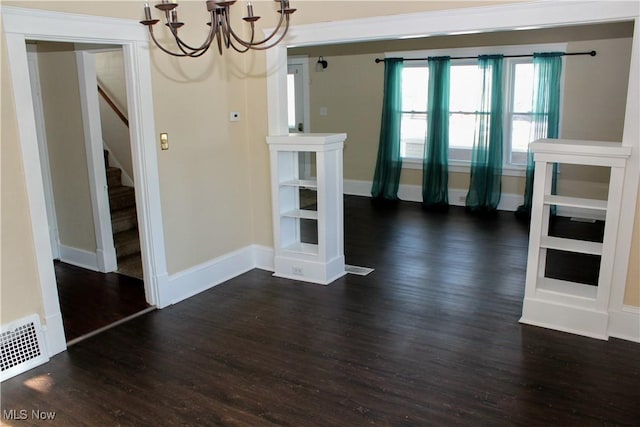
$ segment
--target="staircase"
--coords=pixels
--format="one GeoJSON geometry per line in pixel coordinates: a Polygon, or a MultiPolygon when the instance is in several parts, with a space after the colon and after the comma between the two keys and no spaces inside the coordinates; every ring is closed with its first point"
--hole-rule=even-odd
{"type": "Polygon", "coordinates": [[[119,168],[110,166],[109,161],[109,153],[105,149],[104,153],[109,197],[111,217],[113,235],[118,267],[117,272],[129,276],[143,279],[141,257],[134,188],[122,184],[122,172],[119,168]]]}

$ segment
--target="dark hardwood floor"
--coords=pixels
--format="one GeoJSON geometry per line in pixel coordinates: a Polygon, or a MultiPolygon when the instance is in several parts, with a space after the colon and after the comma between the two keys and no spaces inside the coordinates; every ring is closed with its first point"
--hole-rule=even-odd
{"type": "MultiPolygon", "coordinates": [[[[447,214],[425,213],[418,204],[402,203],[395,207],[375,207],[365,198],[347,197],[344,205],[347,263],[376,269],[367,276],[348,275],[326,287],[273,277],[268,271],[254,270],[176,305],[137,318],[81,342],[45,364],[2,383],[2,410],[56,411],[55,425],[238,425],[343,426],[376,425],[437,426],[541,426],[640,425],[640,344],[614,339],[602,341],[519,324],[524,286],[527,239],[526,226],[516,221],[512,213],[500,213],[496,218],[478,219],[455,207],[447,214]]],[[[10,425],[42,425],[38,420],[6,421],[10,425]]]]}
{"type": "Polygon", "coordinates": [[[62,315],[66,338],[68,342],[135,314],[148,308],[145,298],[144,285],[142,280],[115,273],[100,273],[78,267],[61,262],[55,261],[54,266],[62,315]]]}

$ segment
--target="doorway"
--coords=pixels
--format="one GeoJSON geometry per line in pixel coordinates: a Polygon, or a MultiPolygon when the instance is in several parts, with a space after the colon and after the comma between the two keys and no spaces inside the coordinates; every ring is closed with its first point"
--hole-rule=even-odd
{"type": "Polygon", "coordinates": [[[131,185],[132,165],[128,126],[111,119],[112,111],[99,105],[98,92],[113,105],[126,105],[126,91],[122,66],[122,47],[77,45],[71,43],[41,41],[28,43],[29,71],[37,129],[39,152],[53,260],[65,334],[68,345],[149,308],[145,296],[133,185],[125,186],[123,181],[131,185]],[[96,68],[96,57],[105,51],[115,53],[96,68]],[[98,81],[99,73],[107,83],[98,81]],[[121,101],[114,101],[118,94],[121,101]]]}
{"type": "MultiPolygon", "coordinates": [[[[289,133],[306,133],[310,132],[310,103],[309,105],[310,81],[308,59],[306,55],[290,56],[287,60],[287,97],[288,123],[289,133]]],[[[308,152],[301,152],[299,156],[299,175],[301,179],[310,179],[314,176],[315,164],[314,153],[308,152]]]]}
{"type": "MultiPolygon", "coordinates": [[[[531,27],[536,28],[592,23],[613,22],[627,19],[634,22],[634,32],[632,44],[630,73],[623,134],[621,145],[638,147],[638,131],[637,120],[639,105],[638,94],[638,9],[625,4],[615,11],[601,4],[590,4],[588,9],[581,4],[555,4],[545,3],[481,9],[469,9],[469,13],[453,13],[449,11],[425,12],[402,16],[397,19],[386,19],[383,24],[379,17],[332,23],[332,32],[319,32],[316,25],[298,26],[290,36],[297,47],[358,42],[367,40],[404,39],[449,34],[475,34],[481,32],[531,27]]],[[[638,331],[630,326],[633,321],[637,326],[637,319],[632,320],[625,310],[624,302],[631,243],[630,235],[637,212],[636,206],[639,162],[636,155],[627,164],[623,197],[623,204],[616,246],[616,254],[611,301],[609,313],[616,323],[616,328],[623,324],[630,330],[638,331]]],[[[269,134],[284,134],[285,119],[283,107],[287,101],[283,83],[285,77],[282,71],[268,76],[269,88],[280,88],[269,93],[269,134]]],[[[284,71],[287,58],[287,46],[273,48],[267,52],[267,63],[284,71]]],[[[634,336],[634,333],[623,332],[627,336],[634,336]]],[[[371,186],[364,186],[366,191],[371,186]]]]}
{"type": "Polygon", "coordinates": [[[33,244],[41,302],[37,309],[43,320],[47,354],[49,358],[67,348],[58,295],[49,236],[42,176],[38,151],[36,126],[29,79],[26,46],[28,40],[77,42],[102,44],[107,43],[121,46],[123,50],[129,112],[134,119],[130,123],[130,134],[134,163],[134,175],[138,189],[138,210],[143,264],[145,275],[144,287],[147,303],[162,308],[170,303],[167,288],[167,271],[158,179],[159,175],[155,145],[155,130],[151,92],[151,67],[148,49],[148,36],[135,20],[111,20],[96,16],[81,16],[52,12],[2,7],[3,23],[11,82],[13,90],[25,186],[28,197],[28,214],[31,221],[33,244]]]}

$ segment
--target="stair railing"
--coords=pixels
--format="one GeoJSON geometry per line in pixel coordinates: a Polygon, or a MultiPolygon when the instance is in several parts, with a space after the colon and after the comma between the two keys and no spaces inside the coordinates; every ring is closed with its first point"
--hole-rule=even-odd
{"type": "Polygon", "coordinates": [[[117,107],[113,101],[100,85],[98,84],[97,88],[98,92],[120,119],[127,127],[129,127],[129,123],[127,118],[121,110],[117,107]]]}

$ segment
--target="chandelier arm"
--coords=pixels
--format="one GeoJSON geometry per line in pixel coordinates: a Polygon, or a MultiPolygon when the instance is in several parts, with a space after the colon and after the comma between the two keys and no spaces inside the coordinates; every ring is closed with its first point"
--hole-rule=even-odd
{"type": "Polygon", "coordinates": [[[178,35],[178,29],[170,26],[169,27],[172,34],[181,51],[182,51],[189,56],[193,56],[195,57],[200,56],[199,52],[208,50],[213,40],[213,36],[215,33],[217,25],[217,21],[214,20],[213,11],[212,13],[211,20],[212,24],[209,32],[205,40],[200,47],[193,47],[184,42],[178,35]],[[186,50],[189,50],[193,52],[187,52],[186,50]]]}
{"type": "MultiPolygon", "coordinates": [[[[246,44],[241,44],[242,48],[240,48],[234,43],[234,39],[238,41],[238,38],[233,30],[232,26],[231,26],[229,14],[226,14],[223,22],[223,26],[225,29],[224,33],[225,37],[225,45],[227,48],[231,47],[237,52],[241,53],[245,53],[250,50],[250,46],[244,45],[246,44]]],[[[248,43],[251,44],[255,36],[255,27],[254,22],[250,22],[251,33],[251,37],[248,43]]]]}
{"type": "Polygon", "coordinates": [[[205,54],[209,49],[212,43],[206,41],[197,49],[189,47],[188,45],[184,44],[180,38],[175,35],[176,42],[181,51],[185,52],[186,56],[193,58],[199,57],[205,54]],[[192,51],[187,53],[184,48],[192,51]]]}
{"type": "Polygon", "coordinates": [[[222,32],[224,43],[225,48],[229,48],[231,43],[231,39],[230,32],[231,27],[229,19],[229,10],[227,5],[226,12],[223,16],[223,19],[221,20],[222,32]]]}
{"type": "MultiPolygon", "coordinates": [[[[166,25],[171,33],[174,39],[175,43],[178,48],[183,54],[178,56],[186,56],[190,57],[196,53],[196,49],[191,48],[187,45],[182,42],[177,33],[177,27],[172,26],[168,16],[168,12],[164,12],[167,14],[166,21],[166,25]],[[191,52],[187,51],[190,50],[191,52]]],[[[162,49],[165,51],[167,49],[162,49]]]]}
{"type": "MultiPolygon", "coordinates": [[[[289,27],[289,20],[287,16],[286,20],[286,24],[285,27],[283,31],[277,39],[273,42],[267,45],[263,46],[261,46],[257,43],[248,47],[252,50],[256,50],[260,51],[269,49],[276,45],[282,41],[286,35],[289,27]]],[[[276,34],[275,32],[269,37],[269,39],[273,38],[271,37],[276,34]]],[[[260,44],[264,44],[265,40],[260,43],[260,44]]]]}
{"type": "MultiPolygon", "coordinates": [[[[191,53],[187,51],[178,43],[176,43],[182,53],[177,53],[170,51],[162,46],[157,40],[154,35],[152,30],[150,29],[152,39],[158,48],[159,48],[164,52],[177,57],[199,57],[208,51],[210,45],[200,49],[196,50],[192,49],[191,53]]],[[[176,42],[179,40],[176,38],[176,42]]]]}
{"type": "Polygon", "coordinates": [[[230,47],[234,50],[239,53],[244,53],[248,52],[251,48],[247,47],[243,47],[241,48],[236,45],[232,40],[230,43],[230,47]]]}
{"type": "Polygon", "coordinates": [[[190,57],[200,51],[196,49],[193,49],[185,45],[182,41],[177,35],[177,34],[172,31],[171,31],[175,41],[176,45],[185,55],[190,57]]]}
{"type": "Polygon", "coordinates": [[[219,26],[218,26],[215,39],[216,39],[219,54],[222,55],[223,51],[222,50],[222,44],[223,34],[224,30],[221,25],[219,26]]]}
{"type": "Polygon", "coordinates": [[[188,56],[194,58],[195,58],[199,57],[203,55],[209,50],[210,46],[211,45],[209,45],[198,51],[195,51],[189,54],[188,56]]]}
{"type": "MultiPolygon", "coordinates": [[[[286,18],[288,29],[288,24],[289,18],[288,14],[281,13],[280,19],[277,26],[271,34],[263,40],[255,42],[252,38],[251,43],[244,40],[234,32],[232,28],[230,29],[233,36],[236,41],[243,46],[252,49],[256,49],[261,50],[255,47],[264,44],[268,42],[277,34],[286,18]]],[[[283,39],[281,36],[279,40],[283,39]]]]}
{"type": "Polygon", "coordinates": [[[151,26],[149,28],[149,32],[154,43],[159,49],[168,54],[177,57],[183,57],[190,56],[189,54],[185,53],[176,53],[169,50],[163,47],[156,39],[151,26]]]}
{"type": "MultiPolygon", "coordinates": [[[[233,38],[230,38],[230,45],[236,52],[240,53],[244,53],[248,52],[251,48],[250,46],[240,45],[243,48],[239,48],[234,42],[233,38]]],[[[252,22],[251,25],[251,40],[253,40],[255,32],[255,28],[252,22]]]]}

